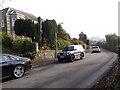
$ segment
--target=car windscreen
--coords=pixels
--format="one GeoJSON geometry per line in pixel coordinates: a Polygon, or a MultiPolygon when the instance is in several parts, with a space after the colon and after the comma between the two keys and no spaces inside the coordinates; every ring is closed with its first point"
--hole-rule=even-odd
{"type": "Polygon", "coordinates": [[[98,48],[100,47],[95,46],[97,47],[92,47],[93,49],[98,48]]]}
{"type": "Polygon", "coordinates": [[[66,47],[62,50],[65,51],[73,51],[74,50],[74,46],[68,46],[70,47],[66,47]]]}

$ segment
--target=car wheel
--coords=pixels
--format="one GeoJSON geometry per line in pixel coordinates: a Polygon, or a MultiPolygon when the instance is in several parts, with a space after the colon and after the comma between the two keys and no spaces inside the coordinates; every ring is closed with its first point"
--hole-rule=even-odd
{"type": "Polygon", "coordinates": [[[58,62],[60,63],[64,62],[60,59],[58,59],[58,62]]]}
{"type": "Polygon", "coordinates": [[[20,65],[18,65],[14,68],[13,75],[15,78],[19,78],[23,76],[25,72],[25,70],[24,66],[20,65]]]}
{"type": "Polygon", "coordinates": [[[80,59],[83,59],[84,55],[84,53],[81,53],[80,55],[80,59]]]}
{"type": "Polygon", "coordinates": [[[74,55],[71,55],[70,61],[73,62],[75,58],[74,55]]]}

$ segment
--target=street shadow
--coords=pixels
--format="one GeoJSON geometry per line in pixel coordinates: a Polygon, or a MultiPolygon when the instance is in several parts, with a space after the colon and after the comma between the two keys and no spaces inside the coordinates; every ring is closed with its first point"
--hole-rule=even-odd
{"type": "Polygon", "coordinates": [[[15,78],[9,77],[8,78],[2,79],[2,83],[12,80],[16,79],[15,78]]]}

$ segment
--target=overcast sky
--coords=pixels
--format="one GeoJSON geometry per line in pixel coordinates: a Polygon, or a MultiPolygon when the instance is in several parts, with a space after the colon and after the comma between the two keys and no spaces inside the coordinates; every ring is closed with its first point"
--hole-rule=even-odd
{"type": "MultiPolygon", "coordinates": [[[[95,37],[105,38],[103,37],[107,34],[115,33],[118,34],[118,1],[120,0],[12,0],[14,1],[9,1],[4,3],[3,6],[3,8],[10,7],[18,9],[32,14],[38,17],[39,16],[41,16],[44,20],[47,19],[51,19],[49,20],[55,19],[57,23],[61,23],[64,22],[62,25],[63,28],[69,33],[72,38],[78,38],[81,31],[83,31],[86,35],[87,33],[88,38],[95,37]]],[[[0,8],[1,10],[1,6],[0,8]]]]}

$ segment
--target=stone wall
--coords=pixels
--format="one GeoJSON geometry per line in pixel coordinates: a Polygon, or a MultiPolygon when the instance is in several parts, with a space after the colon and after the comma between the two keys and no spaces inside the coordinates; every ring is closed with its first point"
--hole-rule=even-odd
{"type": "MultiPolygon", "coordinates": [[[[55,50],[44,50],[40,52],[39,51],[35,59],[43,60],[50,59],[54,59],[55,57],[55,50]]],[[[87,53],[89,53],[89,49],[88,49],[84,51],[87,53]]],[[[56,51],[59,52],[61,52],[61,50],[56,51]]]]}
{"type": "MultiPolygon", "coordinates": [[[[55,50],[45,50],[40,52],[39,52],[37,56],[36,55],[36,59],[43,59],[41,60],[46,59],[51,59],[55,58],[55,50]]],[[[60,52],[59,50],[58,52],[60,52]]]]}

